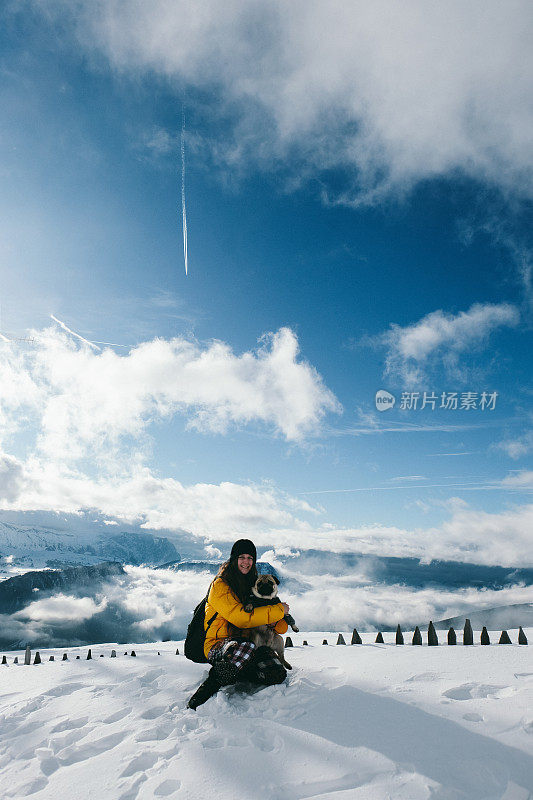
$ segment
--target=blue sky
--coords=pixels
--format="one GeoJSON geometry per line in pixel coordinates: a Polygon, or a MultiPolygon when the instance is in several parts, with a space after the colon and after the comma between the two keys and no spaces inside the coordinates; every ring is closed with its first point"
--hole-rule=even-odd
{"type": "Polygon", "coordinates": [[[531,26],[531,9],[523,2],[482,15],[480,4],[453,4],[449,14],[414,3],[392,13],[379,4],[356,15],[349,4],[337,4],[324,34],[324,5],[296,3],[287,15],[279,3],[231,4],[223,14],[216,4],[155,3],[149,12],[137,2],[28,4],[7,7],[1,31],[1,329],[4,341],[2,508],[68,511],[90,508],[112,518],[145,521],[148,528],[182,528],[217,542],[248,532],[266,545],[379,551],[384,555],[424,554],[492,563],[533,558],[528,538],[532,513],[531,261],[531,56],[525,31],[531,26]],[[401,392],[498,392],[494,410],[401,410],[401,392]],[[180,145],[184,110],[189,275],[183,261],[180,145]],[[374,395],[383,388],[398,398],[394,409],[379,414],[374,395]],[[475,44],[465,34],[476,26],[475,44]]]}

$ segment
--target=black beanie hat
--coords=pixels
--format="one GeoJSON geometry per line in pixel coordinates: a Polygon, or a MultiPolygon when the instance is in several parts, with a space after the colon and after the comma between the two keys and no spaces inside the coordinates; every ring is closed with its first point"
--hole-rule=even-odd
{"type": "Polygon", "coordinates": [[[255,563],[257,559],[257,555],[256,548],[252,541],[245,539],[240,539],[235,542],[232,547],[230,556],[230,560],[236,560],[240,555],[247,554],[251,555],[253,558],[255,563]]]}

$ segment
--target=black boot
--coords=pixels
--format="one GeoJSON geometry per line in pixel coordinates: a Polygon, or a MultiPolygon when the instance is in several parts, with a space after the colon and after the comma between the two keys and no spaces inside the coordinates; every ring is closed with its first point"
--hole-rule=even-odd
{"type": "Polygon", "coordinates": [[[271,649],[266,646],[261,646],[256,649],[250,663],[246,669],[242,674],[243,679],[256,684],[267,686],[281,683],[287,678],[287,672],[274,655],[271,649]]]}
{"type": "Polygon", "coordinates": [[[212,696],[217,693],[221,685],[220,681],[216,677],[212,668],[209,673],[208,677],[206,679],[198,688],[189,700],[187,704],[187,707],[194,710],[199,706],[203,704],[212,696]]]}

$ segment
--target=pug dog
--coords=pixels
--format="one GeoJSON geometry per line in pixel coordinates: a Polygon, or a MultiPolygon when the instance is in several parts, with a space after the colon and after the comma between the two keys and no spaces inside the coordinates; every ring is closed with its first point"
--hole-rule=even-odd
{"type": "MultiPolygon", "coordinates": [[[[282,636],[275,632],[273,625],[263,625],[241,632],[258,647],[264,645],[271,648],[282,665],[289,670],[293,667],[284,659],[284,642],[282,636]]],[[[261,574],[252,588],[249,601],[244,607],[246,611],[250,612],[256,607],[278,603],[277,588],[279,581],[274,575],[261,574]]],[[[292,615],[285,613],[284,618],[293,631],[298,632],[298,628],[292,615]]]]}

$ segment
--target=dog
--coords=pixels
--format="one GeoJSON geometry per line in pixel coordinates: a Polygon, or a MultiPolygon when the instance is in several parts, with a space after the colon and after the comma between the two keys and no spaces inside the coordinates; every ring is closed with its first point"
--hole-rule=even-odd
{"type": "MultiPolygon", "coordinates": [[[[275,632],[273,625],[262,625],[242,632],[246,638],[257,646],[265,646],[270,647],[282,665],[289,670],[293,668],[284,658],[284,642],[282,636],[275,632]]],[[[279,581],[274,575],[261,574],[252,588],[249,601],[244,607],[247,612],[251,612],[254,608],[278,603],[277,588],[279,581]]],[[[284,618],[293,631],[299,632],[294,619],[290,614],[285,614],[284,618]]]]}

